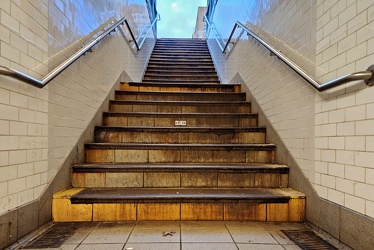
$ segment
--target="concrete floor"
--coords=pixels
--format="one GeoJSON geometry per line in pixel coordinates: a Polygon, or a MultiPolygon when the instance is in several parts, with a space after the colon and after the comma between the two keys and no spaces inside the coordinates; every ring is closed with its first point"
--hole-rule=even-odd
{"type": "MultiPolygon", "coordinates": [[[[90,223],[78,229],[74,235],[64,242],[62,247],[53,249],[74,250],[72,249],[102,250],[106,249],[115,250],[172,250],[176,249],[191,250],[201,249],[206,250],[229,250],[233,249],[246,250],[252,249],[261,250],[279,250],[283,249],[292,250],[301,249],[289,239],[280,230],[307,230],[306,224],[296,223],[271,223],[228,221],[137,221],[139,222],[90,223]]],[[[22,245],[13,245],[10,249],[20,249],[22,245]]],[[[31,236],[21,244],[23,245],[32,239],[31,236]]],[[[344,247],[339,247],[339,249],[349,249],[344,247]]]]}

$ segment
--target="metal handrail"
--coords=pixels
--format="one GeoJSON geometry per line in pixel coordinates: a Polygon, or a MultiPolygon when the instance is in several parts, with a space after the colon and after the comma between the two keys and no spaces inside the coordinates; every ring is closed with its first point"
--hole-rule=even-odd
{"type": "MultiPolygon", "coordinates": [[[[321,83],[314,78],[305,71],[282,53],[267,43],[256,35],[251,31],[244,25],[238,21],[237,21],[234,26],[224,48],[222,46],[217,39],[215,35],[215,37],[218,44],[221,49],[222,53],[225,53],[236,29],[240,27],[256,40],[269,50],[291,68],[298,74],[312,85],[316,89],[321,92],[322,91],[336,87],[349,82],[359,80],[363,80],[369,86],[374,86],[374,64],[368,67],[367,71],[362,71],[349,74],[343,76],[327,82],[321,83]]],[[[212,25],[205,16],[208,27],[212,27],[212,25]]]]}
{"type": "MultiPolygon", "coordinates": [[[[157,21],[161,20],[160,19],[160,16],[161,15],[157,14],[153,21],[152,21],[150,26],[147,30],[147,31],[140,44],[139,43],[139,47],[140,49],[143,45],[145,41],[148,36],[149,33],[152,29],[156,22],[157,21]]],[[[139,35],[139,39],[143,36],[141,35],[143,34],[139,35]]],[[[138,41],[135,42],[138,43],[138,41]]]]}
{"type": "MultiPolygon", "coordinates": [[[[14,69],[10,68],[0,65],[0,75],[4,75],[12,77],[39,88],[43,88],[45,86],[69,66],[79,58],[87,52],[95,45],[99,42],[106,36],[112,32],[120,25],[126,24],[132,39],[130,42],[134,42],[136,47],[139,52],[143,44],[145,39],[149,35],[149,30],[146,34],[140,46],[135,38],[133,33],[126,18],[125,17],[120,20],[114,24],[107,30],[100,34],[99,36],[83,47],[70,57],[54,69],[49,73],[41,80],[39,80],[31,76],[14,69]]],[[[157,17],[153,20],[149,29],[151,29],[155,23],[157,17]]]]}

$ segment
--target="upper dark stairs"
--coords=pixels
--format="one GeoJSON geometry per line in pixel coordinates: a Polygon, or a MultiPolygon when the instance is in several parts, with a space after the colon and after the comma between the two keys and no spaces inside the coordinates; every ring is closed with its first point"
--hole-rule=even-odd
{"type": "Polygon", "coordinates": [[[206,41],[197,39],[158,39],[155,46],[142,82],[129,82],[121,84],[121,90],[116,91],[114,100],[110,101],[110,112],[103,112],[103,126],[96,126],[94,142],[85,144],[86,162],[72,167],[72,189],[56,193],[53,200],[53,221],[98,221],[121,220],[247,220],[270,221],[303,221],[305,213],[305,196],[301,193],[288,188],[288,167],[275,163],[276,145],[266,143],[266,128],[258,127],[257,114],[251,113],[251,106],[237,84],[221,84],[214,67],[206,41]]]}

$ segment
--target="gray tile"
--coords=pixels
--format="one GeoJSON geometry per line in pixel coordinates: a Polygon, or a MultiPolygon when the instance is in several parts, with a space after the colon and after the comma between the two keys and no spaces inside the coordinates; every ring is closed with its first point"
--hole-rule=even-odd
{"type": "Polygon", "coordinates": [[[229,233],[226,229],[219,230],[213,229],[200,229],[196,228],[194,229],[182,229],[182,241],[183,243],[190,242],[216,242],[214,243],[223,242],[233,242],[232,238],[229,233]]]}
{"type": "Polygon", "coordinates": [[[5,214],[0,216],[0,249],[2,249],[12,244],[17,241],[18,237],[17,232],[17,210],[14,210],[14,211],[6,213],[5,214]]]}
{"type": "Polygon", "coordinates": [[[78,244],[67,244],[65,245],[66,244],[62,245],[59,249],[64,250],[75,250],[78,246],[78,244]]]}
{"type": "Polygon", "coordinates": [[[181,229],[216,229],[214,230],[222,229],[226,229],[225,223],[221,221],[182,221],[181,224],[181,229]]]}
{"type": "Polygon", "coordinates": [[[246,230],[230,230],[230,232],[233,238],[236,243],[257,243],[274,244],[278,244],[278,243],[267,231],[263,231],[251,230],[252,231],[246,230]]]}
{"type": "Polygon", "coordinates": [[[97,225],[98,224],[93,224],[92,226],[88,226],[83,228],[79,228],[75,233],[73,236],[66,240],[64,244],[69,244],[80,243],[94,230],[97,225]]]}
{"type": "Polygon", "coordinates": [[[125,223],[102,223],[92,231],[83,242],[83,244],[98,243],[125,243],[128,238],[133,227],[133,224],[125,223]]]}
{"type": "Polygon", "coordinates": [[[131,234],[128,240],[129,243],[135,243],[156,242],[180,242],[180,231],[178,230],[173,231],[162,229],[143,229],[135,228],[131,234]]]}
{"type": "Polygon", "coordinates": [[[124,250],[180,250],[180,244],[179,242],[177,243],[130,243],[126,244],[124,250]]]}
{"type": "Polygon", "coordinates": [[[78,246],[79,247],[75,249],[77,250],[122,250],[124,244],[82,244],[78,246]]]}
{"type": "Polygon", "coordinates": [[[303,223],[297,223],[279,222],[265,222],[267,223],[262,223],[263,228],[269,231],[289,230],[306,230],[307,228],[307,226],[303,223]]]}
{"type": "Polygon", "coordinates": [[[228,229],[231,230],[247,229],[264,230],[265,230],[263,226],[265,224],[263,223],[248,221],[226,221],[225,223],[228,229]]]}
{"type": "Polygon", "coordinates": [[[171,231],[179,230],[180,226],[180,221],[140,221],[136,223],[135,229],[165,229],[171,231]]]}
{"type": "Polygon", "coordinates": [[[284,250],[284,249],[281,245],[263,244],[237,244],[239,250],[284,250]]]}
{"type": "Polygon", "coordinates": [[[18,209],[18,215],[17,217],[18,221],[18,225],[17,232],[18,238],[20,238],[30,233],[37,228],[39,224],[38,223],[39,211],[38,202],[33,202],[29,204],[24,206],[23,206],[18,209]]]}
{"type": "Polygon", "coordinates": [[[185,250],[195,250],[199,249],[206,250],[215,250],[219,249],[230,250],[237,250],[235,243],[182,243],[182,249],[185,250]]]}
{"type": "Polygon", "coordinates": [[[282,245],[284,249],[289,250],[298,250],[303,249],[301,248],[296,245],[282,245]]]}
{"type": "Polygon", "coordinates": [[[294,245],[294,242],[287,237],[282,231],[268,231],[276,240],[279,244],[294,245]]]}

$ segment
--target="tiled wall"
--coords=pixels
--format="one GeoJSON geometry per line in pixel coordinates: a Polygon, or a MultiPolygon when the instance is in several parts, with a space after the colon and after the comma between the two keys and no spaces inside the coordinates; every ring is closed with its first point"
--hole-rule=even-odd
{"type": "MultiPolygon", "coordinates": [[[[73,64],[44,88],[38,89],[7,77],[0,75],[0,215],[8,211],[38,199],[56,174],[68,155],[106,97],[120,75],[125,71],[128,80],[140,80],[147,62],[154,40],[151,36],[139,53],[128,44],[129,35],[124,25],[119,29],[94,47],[92,53],[88,53],[73,64]]],[[[84,0],[80,1],[68,0],[2,0],[0,4],[0,65],[13,68],[40,79],[55,67],[87,42],[87,36],[92,36],[107,27],[109,23],[126,16],[136,36],[140,33],[149,19],[145,0],[84,0]]]]}
{"type": "MultiPolygon", "coordinates": [[[[211,34],[208,41],[222,82],[237,82],[242,79],[274,128],[295,159],[305,175],[321,197],[370,217],[374,217],[374,132],[374,112],[370,110],[374,107],[374,88],[367,87],[363,82],[350,83],[336,89],[321,93],[317,91],[257,42],[238,29],[234,35],[234,45],[230,45],[231,50],[225,54],[218,52],[218,47],[211,34]]],[[[262,38],[300,65],[310,74],[323,82],[348,73],[365,70],[370,64],[374,64],[374,2],[363,0],[310,0],[302,1],[290,0],[270,1],[264,0],[250,1],[239,0],[235,1],[218,1],[213,21],[223,39],[227,39],[235,22],[238,20],[249,27],[262,38]]]]}
{"type": "MultiPolygon", "coordinates": [[[[366,215],[374,218],[374,166],[373,162],[374,156],[374,130],[372,126],[374,123],[373,100],[374,88],[366,87],[363,82],[348,84],[336,90],[322,94],[316,95],[315,110],[315,139],[316,145],[315,158],[316,162],[315,169],[315,188],[322,197],[366,215]]],[[[354,72],[365,70],[374,63],[374,2],[365,0],[349,1],[326,1],[317,1],[316,48],[316,63],[320,69],[317,76],[319,79],[326,80],[354,72]]]]}

